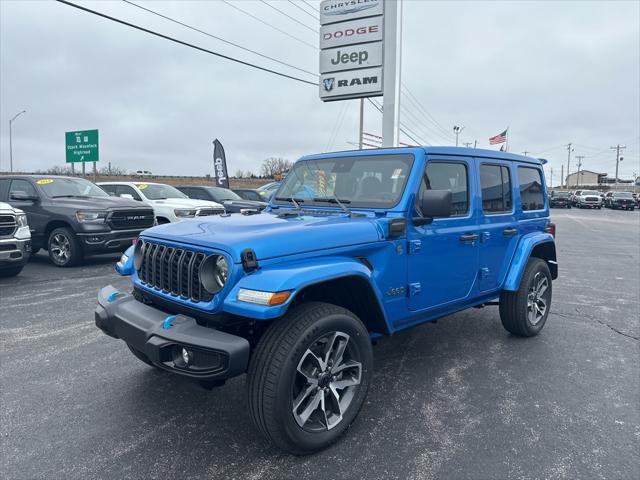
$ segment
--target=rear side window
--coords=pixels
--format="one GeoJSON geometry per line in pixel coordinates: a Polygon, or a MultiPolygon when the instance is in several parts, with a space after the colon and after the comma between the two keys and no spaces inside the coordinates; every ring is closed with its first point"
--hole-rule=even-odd
{"type": "Polygon", "coordinates": [[[117,185],[116,188],[116,195],[120,197],[124,194],[127,194],[132,196],[134,200],[141,201],[141,197],[139,195],[135,190],[133,187],[126,185],[117,185]]]}
{"type": "Polygon", "coordinates": [[[542,179],[541,173],[538,169],[529,167],[518,167],[518,178],[521,201],[523,211],[540,210],[544,208],[544,203],[542,179]]]}
{"type": "Polygon", "coordinates": [[[37,192],[33,186],[29,181],[20,179],[15,179],[17,180],[12,180],[10,191],[10,195],[17,192],[23,193],[32,196],[37,196],[37,192]]]}
{"type": "Polygon", "coordinates": [[[435,190],[450,190],[452,194],[452,216],[459,216],[467,214],[469,208],[468,185],[468,176],[466,164],[461,163],[432,161],[427,164],[419,196],[425,188],[435,190]]]}
{"type": "Polygon", "coordinates": [[[480,174],[482,193],[482,208],[485,213],[493,213],[510,212],[512,209],[512,202],[510,172],[508,168],[504,166],[498,165],[481,164],[480,169],[480,174]]]}

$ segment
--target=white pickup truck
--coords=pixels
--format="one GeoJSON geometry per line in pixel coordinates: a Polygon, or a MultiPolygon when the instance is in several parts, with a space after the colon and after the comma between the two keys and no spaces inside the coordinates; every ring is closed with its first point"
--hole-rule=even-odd
{"type": "Polygon", "coordinates": [[[28,260],[31,252],[31,237],[26,215],[22,210],[14,208],[10,205],[6,203],[0,202],[0,277],[6,277],[18,275],[21,271],[28,260]]]}
{"type": "Polygon", "coordinates": [[[217,202],[191,199],[174,187],[164,184],[148,182],[99,182],[98,185],[109,194],[113,196],[124,197],[143,202],[153,208],[158,224],[174,222],[187,218],[192,218],[201,216],[218,215],[225,213],[224,207],[217,202]]]}

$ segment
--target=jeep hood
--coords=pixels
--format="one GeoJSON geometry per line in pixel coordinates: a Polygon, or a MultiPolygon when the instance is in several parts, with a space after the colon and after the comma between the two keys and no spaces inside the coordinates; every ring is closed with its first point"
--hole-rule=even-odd
{"type": "Polygon", "coordinates": [[[344,215],[322,216],[290,216],[282,218],[273,213],[262,213],[253,215],[232,214],[227,216],[206,217],[157,226],[145,231],[142,236],[155,240],[181,243],[222,250],[232,255],[234,262],[240,262],[243,249],[250,248],[255,251],[258,260],[327,249],[375,242],[383,239],[383,232],[373,217],[359,217],[349,218],[344,215]]]}

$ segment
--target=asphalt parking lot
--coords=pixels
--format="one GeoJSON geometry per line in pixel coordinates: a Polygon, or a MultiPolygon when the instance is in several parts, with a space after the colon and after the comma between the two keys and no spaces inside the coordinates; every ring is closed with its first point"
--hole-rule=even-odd
{"type": "Polygon", "coordinates": [[[99,333],[92,320],[97,290],[108,283],[125,290],[129,281],[113,273],[114,257],[99,258],[75,269],[57,269],[40,253],[17,278],[0,280],[1,477],[9,479],[55,478],[76,479],[130,478],[335,479],[375,478],[428,479],[578,478],[631,479],[640,478],[640,242],[640,212],[583,210],[552,210],[552,218],[556,223],[560,277],[554,284],[552,310],[545,329],[537,338],[514,338],[501,327],[496,307],[469,310],[385,339],[375,347],[376,374],[367,401],[354,425],[338,443],[322,453],[302,458],[289,456],[268,445],[253,429],[247,411],[243,376],[211,391],[150,368],[131,356],[124,344],[99,333]]]}

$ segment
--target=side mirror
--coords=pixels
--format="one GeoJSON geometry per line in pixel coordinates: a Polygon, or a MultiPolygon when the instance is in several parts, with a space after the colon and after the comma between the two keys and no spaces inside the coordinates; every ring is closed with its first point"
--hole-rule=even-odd
{"type": "Polygon", "coordinates": [[[133,195],[129,194],[121,194],[120,197],[122,198],[131,199],[129,200],[134,200],[134,199],[133,195]]]}
{"type": "Polygon", "coordinates": [[[40,198],[39,197],[34,195],[29,195],[25,192],[21,191],[16,191],[11,193],[10,197],[12,200],[25,201],[36,201],[40,198]]]}
{"type": "Polygon", "coordinates": [[[422,217],[413,217],[413,223],[418,226],[432,223],[433,219],[437,217],[450,217],[452,213],[452,195],[450,190],[425,190],[419,200],[418,204],[422,213],[422,217]]]}

